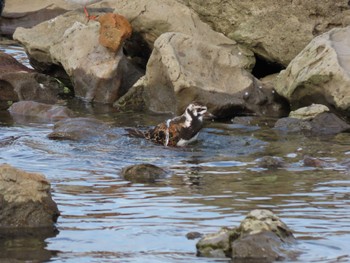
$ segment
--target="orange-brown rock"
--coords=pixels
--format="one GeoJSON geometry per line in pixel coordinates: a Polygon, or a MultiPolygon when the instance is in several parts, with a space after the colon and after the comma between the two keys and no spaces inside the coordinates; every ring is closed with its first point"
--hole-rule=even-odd
{"type": "Polygon", "coordinates": [[[100,16],[98,21],[99,21],[101,25],[100,30],[99,43],[103,46],[115,52],[117,52],[123,44],[124,40],[130,37],[132,33],[132,28],[130,24],[126,18],[120,15],[112,13],[107,13],[107,14],[100,16]]]}

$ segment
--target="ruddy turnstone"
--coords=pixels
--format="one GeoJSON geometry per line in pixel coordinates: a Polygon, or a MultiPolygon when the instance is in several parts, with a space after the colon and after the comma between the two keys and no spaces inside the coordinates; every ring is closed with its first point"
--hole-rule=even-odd
{"type": "Polygon", "coordinates": [[[96,18],[96,16],[89,15],[88,11],[86,7],[88,5],[102,1],[100,0],[65,0],[70,3],[74,3],[79,5],[84,6],[84,12],[85,14],[89,21],[90,20],[95,20],[96,18]]]}
{"type": "Polygon", "coordinates": [[[166,146],[185,146],[194,141],[197,137],[199,132],[203,126],[203,120],[206,116],[206,118],[215,117],[207,111],[207,107],[200,105],[196,103],[193,103],[188,105],[184,113],[180,116],[174,117],[176,118],[166,120],[166,121],[159,124],[152,129],[145,132],[139,130],[133,129],[127,129],[130,136],[135,137],[141,137],[166,146]]]}

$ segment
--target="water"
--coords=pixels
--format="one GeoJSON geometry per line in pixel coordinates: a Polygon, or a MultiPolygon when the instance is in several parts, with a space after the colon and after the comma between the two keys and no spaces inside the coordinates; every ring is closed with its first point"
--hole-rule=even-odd
{"type": "MultiPolygon", "coordinates": [[[[0,239],[0,261],[12,260],[40,262],[44,261],[61,262],[230,262],[226,259],[196,258],[195,244],[198,240],[187,240],[186,233],[193,231],[208,233],[218,231],[221,226],[237,226],[249,211],[258,208],[272,209],[294,232],[299,241],[298,247],[302,252],[297,262],[350,262],[350,134],[342,134],[325,138],[307,137],[300,134],[288,135],[272,131],[269,125],[247,126],[228,123],[208,123],[201,133],[198,142],[186,148],[169,148],[136,138],[126,138],[124,128],[140,125],[151,126],[169,116],[150,116],[139,114],[122,114],[108,108],[91,108],[71,103],[70,107],[82,116],[91,116],[112,124],[115,137],[109,140],[103,138],[84,142],[60,141],[49,140],[47,136],[52,130],[53,123],[44,123],[33,120],[15,120],[5,113],[0,113],[0,139],[9,136],[21,136],[12,144],[0,149],[0,163],[8,163],[23,170],[43,173],[51,182],[53,199],[57,202],[61,215],[57,222],[58,234],[42,237],[15,237],[9,241],[0,239]],[[152,163],[170,171],[170,176],[154,184],[139,184],[126,181],[119,176],[123,167],[140,163],[152,163]],[[286,163],[285,167],[277,169],[262,168],[258,159],[268,155],[282,157],[286,163]],[[330,164],[324,167],[305,167],[302,161],[305,155],[319,158],[330,164]]],[[[1,48],[10,53],[14,51],[12,47],[1,48]]],[[[19,48],[17,56],[24,57],[19,48]]]]}

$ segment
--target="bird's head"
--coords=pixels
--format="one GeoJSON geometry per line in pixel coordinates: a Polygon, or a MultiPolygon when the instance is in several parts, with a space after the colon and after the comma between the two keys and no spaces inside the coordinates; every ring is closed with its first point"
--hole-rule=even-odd
{"type": "Polygon", "coordinates": [[[207,111],[207,107],[196,103],[192,103],[188,105],[185,111],[185,115],[187,119],[191,119],[191,120],[195,118],[201,121],[203,121],[203,118],[213,118],[214,116],[207,111]]]}

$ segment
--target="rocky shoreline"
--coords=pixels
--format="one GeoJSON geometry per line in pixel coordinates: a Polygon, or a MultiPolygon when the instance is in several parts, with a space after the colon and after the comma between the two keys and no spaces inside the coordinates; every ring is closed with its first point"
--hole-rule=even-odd
{"type": "MultiPolygon", "coordinates": [[[[317,0],[284,2],[273,0],[242,3],[235,0],[227,1],[223,6],[211,0],[204,6],[197,0],[170,0],[112,1],[107,0],[91,5],[92,14],[100,16],[97,21],[88,21],[81,10],[63,1],[35,1],[16,10],[16,0],[5,6],[0,22],[1,35],[14,40],[25,48],[34,70],[24,66],[9,55],[0,52],[0,110],[9,111],[11,115],[34,116],[49,122],[56,122],[50,138],[55,139],[82,140],[81,130],[85,130],[84,136],[108,136],[108,125],[96,120],[78,117],[63,104],[66,99],[77,98],[88,103],[111,105],[121,111],[146,111],[152,113],[171,113],[175,115],[182,113],[188,104],[195,101],[207,106],[209,111],[215,115],[217,120],[239,119],[240,116],[271,117],[276,120],[274,129],[290,132],[303,132],[307,135],[327,135],[350,131],[350,61],[348,57],[350,53],[350,7],[347,1],[340,1],[336,7],[329,3],[320,6],[317,0]]],[[[248,255],[234,255],[235,248],[241,246],[232,240],[232,236],[251,239],[244,234],[225,229],[217,235],[229,240],[220,251],[208,249],[207,236],[200,241],[198,247],[205,243],[205,253],[199,249],[200,256],[228,256],[242,258],[248,255]]],[[[154,178],[153,169],[159,168],[146,166],[149,170],[140,178],[134,178],[132,169],[123,169],[123,175],[127,180],[139,182],[154,182],[166,176],[166,171],[160,170],[154,178]]],[[[278,234],[273,230],[252,243],[266,240],[276,245],[271,251],[281,246],[278,234]]],[[[50,202],[51,222],[34,224],[34,227],[54,224],[59,214],[57,208],[50,202]]],[[[281,249],[281,254],[269,255],[269,259],[291,258],[281,249]]],[[[262,220],[269,218],[278,221],[272,213],[264,211],[262,220]]],[[[48,183],[44,183],[46,192],[50,198],[48,183]]],[[[289,237],[294,238],[288,228],[289,237]]]]}

